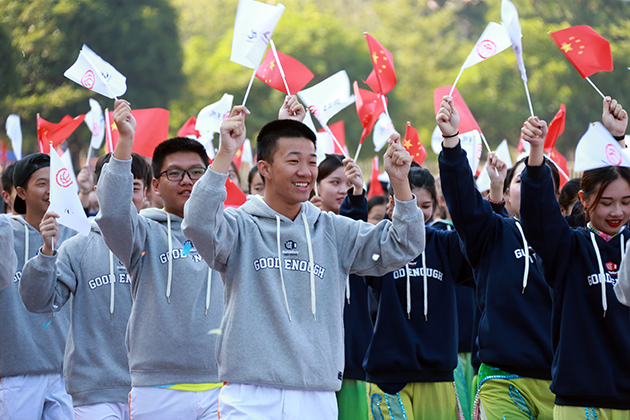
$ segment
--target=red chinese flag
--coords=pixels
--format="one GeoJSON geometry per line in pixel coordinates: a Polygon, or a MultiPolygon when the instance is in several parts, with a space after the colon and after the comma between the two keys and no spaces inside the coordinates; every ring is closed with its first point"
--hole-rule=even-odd
{"type": "Polygon", "coordinates": [[[371,131],[380,116],[384,111],[383,101],[381,95],[358,87],[356,80],[353,84],[353,88],[355,96],[355,104],[359,118],[364,129],[361,136],[360,141],[361,145],[365,138],[371,131]]]}
{"type": "MultiPolygon", "coordinates": [[[[314,75],[308,68],[296,59],[290,56],[277,51],[278,57],[281,63],[287,82],[291,94],[295,94],[304,88],[308,82],[312,80],[314,75]]],[[[286,88],[275,58],[271,49],[269,49],[266,54],[264,59],[256,71],[256,77],[271,87],[284,93],[287,94],[286,88]]]]}
{"type": "Polygon", "coordinates": [[[366,199],[370,200],[373,197],[381,195],[386,195],[382,187],[381,183],[378,179],[380,172],[378,168],[378,156],[374,156],[372,162],[372,170],[370,180],[370,184],[366,199]]]}
{"type": "Polygon", "coordinates": [[[554,117],[551,122],[548,129],[548,133],[545,139],[544,148],[545,150],[554,148],[558,137],[564,132],[565,128],[566,112],[566,108],[564,104],[561,104],[560,109],[554,117]]]}
{"type": "MultiPolygon", "coordinates": [[[[329,127],[331,131],[342,147],[345,147],[345,126],[344,121],[340,121],[330,125],[329,127]]],[[[341,154],[343,155],[345,151],[341,150],[335,142],[334,147],[334,151],[333,153],[337,154],[341,154]]],[[[326,132],[323,128],[318,130],[318,132],[326,132]]]]}
{"type": "MultiPolygon", "coordinates": [[[[456,87],[452,96],[455,107],[459,114],[460,119],[459,132],[463,134],[476,129],[480,132],[481,131],[474,117],[456,87]]],[[[451,86],[443,86],[445,87],[440,87],[434,90],[434,109],[437,116],[443,97],[449,94],[451,86]]]]}
{"type": "Polygon", "coordinates": [[[52,142],[54,149],[71,135],[85,119],[85,113],[74,118],[66,114],[59,123],[52,123],[42,118],[37,114],[37,135],[39,143],[39,149],[41,153],[50,154],[50,142],[52,142]]]}
{"type": "MultiPolygon", "coordinates": [[[[136,129],[132,151],[137,153],[145,157],[151,158],[156,146],[168,138],[169,118],[169,111],[161,108],[150,108],[148,109],[140,109],[132,110],[132,113],[136,120],[136,129]]],[[[115,148],[119,137],[119,133],[113,118],[113,112],[110,111],[109,116],[113,147],[115,148]]]]}
{"type": "Polygon", "coordinates": [[[567,28],[562,30],[550,33],[551,37],[567,58],[574,66],[583,78],[585,78],[599,71],[613,71],[613,65],[611,51],[609,42],[590,27],[586,25],[581,25],[567,28]]]}
{"type": "Polygon", "coordinates": [[[242,156],[244,148],[244,143],[238,150],[233,159],[233,161],[236,166],[238,171],[240,172],[242,164],[242,156]]]}
{"type": "Polygon", "coordinates": [[[4,164],[5,162],[6,164],[7,156],[7,145],[5,139],[2,139],[0,147],[0,162],[4,164]]]}
{"type": "Polygon", "coordinates": [[[556,165],[559,171],[559,175],[560,181],[559,190],[563,187],[569,179],[569,171],[567,161],[565,157],[554,148],[547,150],[549,159],[553,161],[556,165]]]}
{"type": "Polygon", "coordinates": [[[197,119],[194,115],[186,121],[182,127],[178,130],[177,135],[179,137],[186,137],[193,136],[196,140],[201,136],[199,132],[195,129],[195,126],[197,119]]]}
{"type": "Polygon", "coordinates": [[[228,178],[226,183],[227,197],[224,203],[224,208],[231,207],[238,208],[247,201],[245,193],[239,188],[228,178]]]}
{"type": "Polygon", "coordinates": [[[415,161],[421,166],[426,159],[427,153],[424,147],[419,138],[418,131],[414,128],[408,122],[406,129],[404,138],[403,145],[408,152],[409,152],[413,159],[415,161]]]}
{"type": "Polygon", "coordinates": [[[365,35],[370,53],[374,69],[370,74],[365,82],[368,84],[373,91],[385,95],[391,91],[396,84],[397,81],[394,66],[392,54],[373,37],[366,33],[365,35]]]}

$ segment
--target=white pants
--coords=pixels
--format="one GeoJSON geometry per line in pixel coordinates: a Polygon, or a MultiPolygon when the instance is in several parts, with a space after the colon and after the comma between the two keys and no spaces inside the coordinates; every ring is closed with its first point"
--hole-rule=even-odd
{"type": "Polygon", "coordinates": [[[210,419],[217,420],[217,402],[220,388],[197,392],[176,390],[154,387],[132,387],[129,398],[130,418],[134,420],[202,420],[210,419]]]}
{"type": "Polygon", "coordinates": [[[262,386],[241,384],[226,384],[221,390],[219,397],[219,419],[224,420],[264,419],[275,420],[336,420],[338,416],[338,410],[335,392],[296,390],[288,390],[262,386]]]}
{"type": "Polygon", "coordinates": [[[96,403],[98,404],[84,405],[75,407],[75,416],[76,420],[129,420],[129,408],[127,404],[117,403],[96,403]]]}
{"type": "Polygon", "coordinates": [[[46,375],[24,375],[4,377],[0,378],[0,419],[5,420],[74,420],[74,413],[71,396],[66,393],[64,380],[62,374],[48,374],[46,375]]]}

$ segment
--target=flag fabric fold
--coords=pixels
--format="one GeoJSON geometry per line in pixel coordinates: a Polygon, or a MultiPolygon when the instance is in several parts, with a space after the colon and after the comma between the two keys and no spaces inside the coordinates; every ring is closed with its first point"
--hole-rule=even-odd
{"type": "Polygon", "coordinates": [[[362,144],[364,139],[371,131],[381,114],[385,112],[381,95],[358,87],[356,80],[353,84],[353,88],[355,96],[355,104],[359,118],[364,129],[361,135],[360,142],[362,144]]]}
{"type": "Polygon", "coordinates": [[[78,84],[90,90],[112,99],[123,95],[127,91],[126,78],[110,64],[104,60],[84,44],[75,63],[69,69],[64,72],[64,76],[78,84]]]}
{"type": "Polygon", "coordinates": [[[367,200],[371,199],[371,198],[376,196],[385,195],[383,188],[379,179],[379,177],[381,174],[379,168],[379,160],[378,156],[374,156],[372,160],[372,167],[370,179],[369,189],[366,196],[367,200]]]}
{"type": "Polygon", "coordinates": [[[178,137],[187,137],[197,139],[202,135],[195,129],[197,118],[193,116],[191,116],[178,131],[177,134],[178,137]]]}
{"type": "Polygon", "coordinates": [[[609,42],[590,27],[586,25],[579,25],[550,33],[551,37],[559,48],[584,79],[599,71],[613,71],[613,65],[611,51],[609,42]]]}
{"type": "Polygon", "coordinates": [[[355,97],[351,93],[351,87],[348,75],[344,69],[310,88],[299,91],[298,95],[304,104],[322,125],[326,124],[332,117],[355,101],[355,97]]]}
{"type": "Polygon", "coordinates": [[[427,154],[426,150],[420,140],[418,132],[415,128],[413,128],[409,122],[406,127],[403,143],[404,148],[409,152],[412,157],[412,159],[420,165],[422,165],[426,158],[427,154]]]}
{"type": "MultiPolygon", "coordinates": [[[[286,78],[287,84],[291,93],[296,93],[303,89],[309,81],[313,79],[314,75],[306,66],[296,59],[277,50],[278,57],[286,78]]],[[[262,62],[256,71],[256,77],[269,86],[286,94],[288,93],[282,76],[272,50],[269,48],[262,62]]]]}
{"type": "Polygon", "coordinates": [[[105,121],[102,109],[98,101],[90,98],[89,101],[91,109],[86,115],[84,122],[88,127],[92,134],[90,145],[91,148],[96,149],[100,149],[104,138],[105,130],[105,121]]]}
{"type": "Polygon", "coordinates": [[[561,104],[560,109],[556,114],[550,123],[549,126],[547,135],[545,139],[544,148],[547,153],[549,153],[548,149],[554,149],[558,137],[563,133],[565,129],[566,113],[566,108],[564,104],[561,104]]]}
{"type": "Polygon", "coordinates": [[[233,102],[233,95],[225,93],[220,100],[203,108],[197,116],[194,128],[199,132],[201,136],[205,136],[215,133],[220,133],[220,127],[224,119],[226,119],[231,111],[233,102]]]}
{"type": "MultiPolygon", "coordinates": [[[[345,148],[345,125],[344,121],[339,121],[330,125],[329,128],[339,143],[340,146],[345,148]]],[[[330,142],[332,145],[332,149],[329,153],[344,155],[348,152],[341,149],[330,137],[330,142]]],[[[325,133],[326,130],[322,128],[317,133],[325,133]]],[[[327,134],[329,137],[331,135],[327,134]]]]}
{"type": "Polygon", "coordinates": [[[575,155],[574,171],[578,172],[610,166],[617,166],[630,167],[630,149],[623,149],[601,122],[596,122],[589,125],[588,129],[577,144],[575,155]]]}
{"type": "MultiPolygon", "coordinates": [[[[508,169],[512,168],[513,164],[511,158],[508,145],[506,140],[503,140],[496,149],[495,153],[502,161],[506,163],[508,169]]],[[[487,171],[487,160],[482,169],[476,183],[479,191],[485,191],[490,189],[490,178],[487,171]]]]}
{"type": "Polygon", "coordinates": [[[20,160],[22,157],[22,144],[23,140],[20,122],[20,118],[17,114],[12,114],[7,117],[5,124],[5,128],[7,135],[11,141],[13,150],[17,160],[20,160]]]}
{"type": "Polygon", "coordinates": [[[259,65],[265,52],[268,43],[271,38],[276,26],[285,10],[285,6],[280,3],[274,6],[254,0],[240,0],[238,4],[235,21],[230,61],[255,70],[259,65]]]}
{"type": "MultiPolygon", "coordinates": [[[[132,152],[136,152],[142,156],[152,158],[154,149],[157,145],[168,138],[169,116],[169,111],[161,108],[151,108],[147,109],[136,109],[131,111],[136,120],[136,128],[132,152]]],[[[109,116],[111,133],[112,147],[115,149],[119,137],[119,133],[113,118],[113,111],[109,111],[109,116]]]]}
{"type": "Polygon", "coordinates": [[[83,114],[73,118],[68,115],[64,116],[59,123],[52,123],[44,119],[38,114],[37,117],[37,133],[40,152],[48,154],[50,150],[50,143],[52,142],[54,149],[65,140],[74,132],[85,119],[85,114],[83,114]]]}
{"type": "Polygon", "coordinates": [[[50,191],[49,198],[50,202],[49,209],[53,211],[59,215],[57,222],[75,230],[86,236],[90,233],[90,224],[77,194],[77,186],[72,177],[71,172],[63,163],[57,152],[49,147],[50,163],[50,191]]]}
{"type": "MultiPolygon", "coordinates": [[[[474,130],[481,132],[481,130],[473,115],[469,109],[459,91],[455,88],[452,95],[454,105],[458,112],[460,117],[460,122],[459,129],[460,133],[465,133],[474,130]]],[[[443,97],[449,94],[452,86],[443,86],[434,90],[434,111],[437,116],[443,97]]]]}
{"type": "Polygon", "coordinates": [[[375,92],[385,95],[391,91],[396,84],[397,81],[394,66],[393,58],[391,52],[384,47],[372,36],[366,33],[365,35],[368,45],[372,62],[374,68],[368,77],[365,82],[375,92]]]}
{"type": "Polygon", "coordinates": [[[374,150],[377,152],[381,150],[386,144],[391,134],[395,132],[395,129],[391,121],[387,117],[385,113],[381,113],[376,122],[373,128],[373,138],[374,150]]]}
{"type": "Polygon", "coordinates": [[[515,54],[517,59],[518,65],[523,81],[527,82],[527,75],[523,59],[522,36],[518,12],[514,4],[509,0],[502,0],[501,9],[501,15],[502,25],[506,28],[515,54]]]}
{"type": "Polygon", "coordinates": [[[490,22],[478,40],[462,66],[462,69],[466,69],[487,59],[507,49],[511,44],[510,35],[505,27],[495,22],[490,22]]]}

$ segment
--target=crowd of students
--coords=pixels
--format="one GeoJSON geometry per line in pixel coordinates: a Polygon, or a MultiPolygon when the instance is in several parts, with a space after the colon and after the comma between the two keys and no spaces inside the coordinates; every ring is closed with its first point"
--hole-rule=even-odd
{"type": "MultiPolygon", "coordinates": [[[[232,160],[246,137],[247,108],[236,105],[221,127],[221,144],[212,163],[199,141],[180,137],[166,140],[156,147],[150,163],[132,151],[136,126],[129,102],[117,100],[113,117],[120,135],[115,151],[99,158],[93,175],[86,166],[77,177],[85,211],[96,213],[88,237],[57,224],[57,215],[48,209],[50,157],[40,153],[28,155],[1,173],[6,216],[0,219],[0,419],[431,419],[630,419],[630,270],[624,261],[630,212],[630,168],[611,166],[587,171],[560,191],[557,167],[542,154],[547,124],[535,117],[526,120],[520,133],[532,150],[510,169],[493,152],[488,155],[489,192],[479,192],[458,137],[459,116],[450,97],[444,97],[436,119],[443,136],[438,177],[414,163],[395,133],[390,137],[384,159],[390,185],[388,194],[367,200],[362,171],[352,159],[330,154],[318,166],[315,134],[302,123],[305,109],[292,95],[283,102],[278,119],[265,125],[257,137],[257,165],[248,173],[248,201],[238,209],[224,207],[227,180],[242,183],[232,160]]],[[[620,105],[606,97],[601,121],[622,146],[629,117],[620,105]]]]}

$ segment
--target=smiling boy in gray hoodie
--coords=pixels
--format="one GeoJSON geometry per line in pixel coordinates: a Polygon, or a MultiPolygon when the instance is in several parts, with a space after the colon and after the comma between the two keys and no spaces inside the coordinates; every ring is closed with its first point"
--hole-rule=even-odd
{"type": "MultiPolygon", "coordinates": [[[[63,307],[72,295],[72,320],[64,357],[64,376],[68,393],[72,396],[76,420],[99,418],[109,415],[121,419],[128,419],[128,396],[131,386],[127,354],[125,346],[125,334],[132,304],[130,288],[130,277],[124,266],[106,246],[97,224],[92,220],[89,236],[77,235],[64,242],[57,252],[50,247],[50,235],[58,237],[59,231],[55,212],[46,212],[40,230],[44,239],[44,245],[36,256],[30,259],[24,267],[19,289],[24,304],[29,311],[37,313],[51,312],[54,307],[63,307]]],[[[146,194],[146,190],[152,179],[150,167],[142,156],[134,153],[131,168],[134,178],[133,203],[137,211],[141,210],[146,194]]],[[[97,181],[103,165],[111,159],[111,153],[98,159],[95,173],[97,181]]]]}
{"type": "Polygon", "coordinates": [[[217,273],[213,275],[190,242],[180,230],[184,204],[188,198],[193,185],[206,169],[209,161],[204,148],[198,141],[185,138],[173,138],[160,143],[154,151],[152,163],[154,189],[164,200],[164,209],[150,208],[137,213],[131,202],[133,176],[130,170],[135,124],[129,103],[121,99],[115,103],[114,117],[120,136],[111,161],[103,169],[97,187],[100,211],[96,219],[107,245],[126,267],[131,277],[131,291],[133,303],[126,336],[132,388],[129,398],[130,417],[136,420],[151,419],[216,419],[216,401],[220,385],[216,361],[213,355],[216,338],[212,331],[219,327],[223,309],[222,300],[223,289],[217,273]]]}
{"type": "Polygon", "coordinates": [[[277,419],[288,418],[313,419],[337,419],[336,391],[341,387],[344,367],[343,328],[344,284],[349,273],[380,275],[399,268],[424,250],[424,226],[422,212],[418,209],[406,179],[412,156],[392,137],[385,158],[385,165],[396,193],[396,206],[392,222],[386,221],[375,226],[321,211],[308,201],[317,173],[314,132],[301,123],[290,120],[277,120],[266,125],[259,134],[257,142],[258,168],[266,183],[264,198],[254,197],[238,209],[224,209],[223,202],[226,197],[225,183],[229,164],[245,139],[245,107],[236,106],[221,127],[221,146],[211,167],[195,186],[185,207],[184,232],[195,244],[206,262],[221,273],[225,289],[225,313],[217,343],[219,379],[226,382],[219,396],[219,412],[221,420],[237,418],[277,419]]]}

